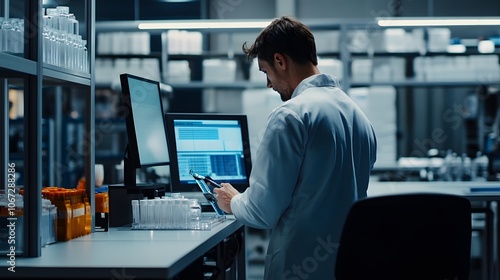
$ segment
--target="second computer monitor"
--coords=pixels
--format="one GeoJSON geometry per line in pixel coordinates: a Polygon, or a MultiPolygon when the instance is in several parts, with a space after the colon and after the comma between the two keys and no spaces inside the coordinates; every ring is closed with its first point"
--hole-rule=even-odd
{"type": "Polygon", "coordinates": [[[197,113],[193,114],[166,113],[167,135],[169,139],[171,183],[172,191],[181,192],[200,191],[194,179],[190,174],[190,170],[204,176],[209,176],[216,181],[230,183],[240,191],[244,191],[248,186],[248,180],[251,168],[250,148],[247,119],[245,115],[214,114],[197,113]]]}

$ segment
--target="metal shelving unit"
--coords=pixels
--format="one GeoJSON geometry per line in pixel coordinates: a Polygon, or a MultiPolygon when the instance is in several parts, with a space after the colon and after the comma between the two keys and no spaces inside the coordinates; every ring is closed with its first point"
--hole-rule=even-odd
{"type": "Polygon", "coordinates": [[[36,62],[28,59],[9,54],[0,52],[0,73],[17,72],[23,74],[36,75],[36,62]]]}
{"type": "MultiPolygon", "coordinates": [[[[24,33],[30,36],[25,36],[24,53],[20,56],[7,53],[0,53],[0,90],[2,94],[0,112],[2,116],[1,130],[3,151],[0,163],[1,173],[0,178],[3,182],[7,182],[6,170],[10,160],[8,151],[9,143],[9,89],[12,85],[24,91],[24,114],[23,118],[24,136],[24,156],[23,160],[24,178],[24,201],[22,230],[23,234],[23,257],[39,257],[41,253],[41,198],[42,178],[42,88],[49,86],[79,87],[85,89],[85,133],[83,157],[85,158],[85,175],[87,179],[87,192],[91,205],[94,205],[94,173],[94,138],[93,134],[95,114],[94,109],[94,69],[95,57],[94,53],[95,31],[94,27],[95,17],[95,0],[78,0],[84,2],[85,12],[85,26],[88,49],[89,72],[85,73],[73,71],[60,67],[44,64],[42,60],[42,0],[24,0],[24,33]]],[[[2,0],[2,16],[9,17],[10,0],[2,0]]],[[[56,139],[64,136],[56,133],[56,139]]],[[[56,164],[58,159],[51,163],[56,164]]]]}
{"type": "Polygon", "coordinates": [[[45,78],[46,82],[51,82],[51,80],[56,84],[63,82],[78,84],[84,86],[91,86],[91,77],[89,73],[84,73],[72,70],[57,66],[44,64],[43,71],[43,75],[45,78]]]}
{"type": "MultiPolygon", "coordinates": [[[[344,66],[342,85],[344,89],[354,87],[376,85],[392,85],[396,87],[420,87],[443,86],[448,87],[455,86],[460,87],[482,85],[495,85],[500,84],[500,79],[488,81],[473,80],[461,81],[423,81],[415,80],[411,77],[402,81],[390,81],[384,82],[370,81],[364,82],[353,81],[350,77],[350,73],[349,69],[352,59],[358,57],[366,57],[370,58],[379,57],[400,57],[405,58],[407,67],[412,66],[415,58],[421,56],[427,57],[438,56],[453,56],[482,55],[475,49],[469,47],[465,53],[427,52],[423,54],[416,52],[376,52],[372,53],[364,52],[355,52],[346,47],[341,46],[338,52],[333,52],[317,53],[321,57],[337,57],[343,62],[344,66]]],[[[386,28],[377,26],[374,22],[363,22],[359,20],[343,20],[339,21],[318,19],[320,20],[313,20],[305,21],[312,31],[339,30],[341,34],[340,39],[341,42],[346,42],[348,32],[357,29],[364,29],[368,32],[375,30],[382,30],[386,28]]],[[[172,60],[183,60],[196,61],[207,58],[225,58],[232,57],[239,60],[243,55],[228,53],[217,53],[206,51],[201,54],[169,54],[162,58],[162,54],[155,53],[150,56],[118,55],[99,55],[99,57],[108,58],[144,58],[151,57],[172,60]]],[[[261,87],[265,87],[265,83],[259,84],[242,80],[231,84],[203,82],[204,81],[192,81],[188,83],[173,83],[172,86],[178,89],[201,89],[205,88],[228,89],[241,89],[261,87]]],[[[96,32],[128,32],[139,31],[138,24],[148,22],[163,22],[161,21],[115,21],[111,22],[100,22],[96,24],[96,32]]],[[[215,33],[227,33],[231,36],[231,34],[252,31],[258,31],[260,28],[248,29],[222,29],[204,29],[196,30],[204,34],[215,33]]],[[[167,30],[147,30],[152,34],[160,34],[167,30]]],[[[164,21],[171,23],[181,23],[186,21],[180,20],[164,21]]],[[[204,20],[210,22],[214,21],[221,22],[224,20],[204,20]]],[[[492,54],[500,55],[500,49],[492,54]]],[[[100,85],[101,88],[107,85],[100,85]]]]}

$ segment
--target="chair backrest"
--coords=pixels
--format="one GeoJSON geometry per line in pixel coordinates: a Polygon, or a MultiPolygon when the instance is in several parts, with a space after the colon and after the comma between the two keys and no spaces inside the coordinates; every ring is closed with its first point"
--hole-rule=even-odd
{"type": "Polygon", "coordinates": [[[335,269],[336,280],[353,279],[387,279],[415,279],[424,280],[438,279],[443,280],[468,279],[470,266],[471,222],[471,206],[469,200],[459,196],[440,194],[417,193],[408,194],[373,197],[360,200],[354,203],[346,219],[340,241],[335,269]]]}

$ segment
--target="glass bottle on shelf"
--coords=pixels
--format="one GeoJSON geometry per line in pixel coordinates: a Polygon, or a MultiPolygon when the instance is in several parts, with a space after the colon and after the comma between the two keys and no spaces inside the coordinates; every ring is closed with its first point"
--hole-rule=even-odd
{"type": "Polygon", "coordinates": [[[12,18],[13,24],[12,23],[13,29],[13,38],[12,42],[13,46],[12,48],[12,52],[17,54],[25,52],[24,51],[24,19],[15,18],[13,20],[12,18]]]}
{"type": "Polygon", "coordinates": [[[73,34],[69,32],[67,33],[66,50],[67,59],[65,67],[70,69],[74,69],[75,61],[75,48],[74,50],[75,44],[75,39],[73,34]]]}
{"type": "Polygon", "coordinates": [[[56,13],[57,21],[57,51],[59,55],[59,60],[58,66],[67,67],[67,51],[68,47],[67,32],[67,23],[69,12],[69,8],[65,6],[57,6],[56,9],[57,15],[56,13]]]}
{"type": "Polygon", "coordinates": [[[88,73],[89,71],[88,58],[87,41],[88,40],[82,40],[81,44],[82,46],[82,70],[83,72],[88,73]]]}
{"type": "Polygon", "coordinates": [[[83,53],[82,39],[81,35],[78,35],[76,34],[72,36],[74,36],[75,60],[74,69],[79,71],[83,71],[83,58],[84,60],[83,53]]]}
{"type": "Polygon", "coordinates": [[[52,64],[51,57],[51,34],[50,36],[52,26],[51,17],[48,15],[44,15],[43,18],[43,25],[42,34],[43,40],[42,38],[43,58],[43,62],[45,63],[52,64]]]}
{"type": "Polygon", "coordinates": [[[69,46],[69,60],[70,58],[69,64],[69,68],[73,69],[74,70],[79,70],[80,53],[79,48],[79,40],[80,40],[78,36],[79,32],[78,27],[79,29],[79,25],[74,14],[69,14],[67,19],[68,35],[70,43],[69,46]]]}
{"type": "Polygon", "coordinates": [[[59,65],[59,56],[57,52],[58,51],[57,34],[57,11],[55,8],[47,8],[46,11],[48,34],[48,38],[47,53],[48,57],[46,62],[53,65],[59,65]]]}
{"type": "Polygon", "coordinates": [[[2,41],[2,50],[5,52],[12,52],[12,37],[13,27],[11,21],[11,19],[6,18],[2,23],[1,30],[3,35],[2,36],[3,40],[2,41]]]}

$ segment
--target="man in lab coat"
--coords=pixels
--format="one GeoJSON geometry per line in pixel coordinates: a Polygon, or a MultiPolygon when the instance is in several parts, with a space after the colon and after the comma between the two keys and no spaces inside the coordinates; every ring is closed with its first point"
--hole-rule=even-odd
{"type": "Polygon", "coordinates": [[[334,279],[334,271],[337,249],[345,217],[353,202],[366,196],[370,173],[376,160],[376,139],[372,125],[360,109],[339,87],[337,79],[331,75],[321,74],[317,67],[316,47],[313,35],[305,25],[291,17],[283,17],[275,20],[263,30],[250,47],[244,44],[243,49],[249,58],[257,58],[260,71],[266,74],[268,87],[277,91],[284,103],[273,111],[268,118],[263,137],[257,151],[249,181],[249,187],[241,194],[229,184],[222,182],[222,188],[214,190],[220,207],[227,213],[231,213],[244,224],[252,227],[272,230],[265,263],[265,279],[271,280],[284,279],[334,279]]]}

